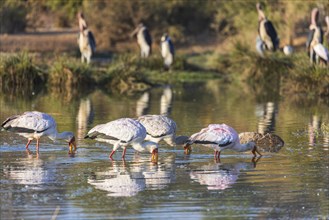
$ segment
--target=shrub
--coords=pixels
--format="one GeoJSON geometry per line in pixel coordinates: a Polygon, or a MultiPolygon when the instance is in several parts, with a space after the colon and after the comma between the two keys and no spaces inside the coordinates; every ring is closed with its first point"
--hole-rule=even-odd
{"type": "Polygon", "coordinates": [[[91,86],[95,84],[95,81],[92,76],[93,72],[92,67],[85,63],[82,63],[76,59],[70,58],[64,56],[56,59],[54,63],[51,67],[49,73],[48,83],[53,86],[57,86],[68,89],[79,87],[91,86]]]}
{"type": "Polygon", "coordinates": [[[22,52],[14,55],[8,55],[10,56],[2,55],[0,58],[0,84],[3,89],[7,89],[11,87],[15,87],[20,89],[33,91],[33,88],[42,84],[46,82],[45,74],[35,65],[34,65],[33,61],[26,52],[22,52]]]}

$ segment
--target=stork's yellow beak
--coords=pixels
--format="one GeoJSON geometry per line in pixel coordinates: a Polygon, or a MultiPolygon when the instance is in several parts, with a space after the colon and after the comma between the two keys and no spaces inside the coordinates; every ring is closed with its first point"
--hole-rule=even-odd
{"type": "Polygon", "coordinates": [[[158,149],[155,149],[152,151],[151,162],[156,163],[158,162],[158,149]]]}
{"type": "Polygon", "coordinates": [[[77,148],[76,145],[75,140],[71,140],[73,141],[69,142],[69,154],[74,154],[77,148]]]}
{"type": "Polygon", "coordinates": [[[185,154],[190,154],[192,150],[191,147],[191,145],[187,144],[183,146],[185,147],[184,148],[185,154]]]}

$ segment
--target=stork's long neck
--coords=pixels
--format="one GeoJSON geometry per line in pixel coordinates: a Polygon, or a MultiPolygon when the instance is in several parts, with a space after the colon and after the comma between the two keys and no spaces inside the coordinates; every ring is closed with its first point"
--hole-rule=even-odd
{"type": "Polygon", "coordinates": [[[317,26],[318,14],[319,14],[318,10],[314,9],[312,12],[311,19],[311,24],[317,26]]]}
{"type": "Polygon", "coordinates": [[[66,139],[67,137],[67,132],[63,132],[59,133],[56,129],[55,132],[51,135],[48,137],[53,140],[62,139],[66,139]]]}
{"type": "Polygon", "coordinates": [[[147,152],[145,151],[152,153],[153,150],[157,148],[158,148],[157,144],[153,142],[149,141],[148,142],[136,143],[132,144],[132,146],[136,151],[141,152],[147,152]]]}
{"type": "Polygon", "coordinates": [[[239,152],[243,152],[247,151],[252,150],[252,146],[253,147],[250,143],[249,141],[248,143],[244,144],[239,143],[235,144],[232,148],[232,150],[239,152]]]}
{"type": "Polygon", "coordinates": [[[258,18],[259,22],[266,19],[266,17],[264,11],[259,7],[257,7],[258,14],[258,18]]]}

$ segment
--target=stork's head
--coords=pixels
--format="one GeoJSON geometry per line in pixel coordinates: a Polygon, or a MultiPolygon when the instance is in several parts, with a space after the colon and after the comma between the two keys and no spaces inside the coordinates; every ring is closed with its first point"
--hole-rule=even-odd
{"type": "Polygon", "coordinates": [[[145,27],[143,23],[141,23],[143,22],[139,23],[132,33],[130,34],[130,38],[131,37],[135,36],[138,32],[138,31],[144,27],[145,27]]]}
{"type": "Polygon", "coordinates": [[[87,24],[85,20],[84,16],[82,12],[78,12],[78,15],[77,15],[79,23],[79,28],[81,32],[87,29],[87,24]]]}
{"type": "Polygon", "coordinates": [[[69,154],[73,154],[76,150],[77,147],[76,146],[75,137],[73,132],[63,132],[62,135],[62,139],[68,142],[69,146],[69,154]]]}
{"type": "Polygon", "coordinates": [[[262,6],[261,3],[257,3],[256,6],[257,10],[262,10],[262,6]]]}
{"type": "Polygon", "coordinates": [[[185,141],[187,142],[183,145],[184,149],[184,153],[186,154],[190,154],[192,150],[191,147],[192,143],[189,141],[185,141]]]}
{"type": "Polygon", "coordinates": [[[168,38],[169,37],[167,33],[164,33],[161,38],[161,42],[165,42],[168,38]]]}
{"type": "Polygon", "coordinates": [[[257,3],[256,6],[256,8],[258,12],[258,20],[260,21],[266,19],[263,9],[263,7],[261,3],[257,3]]]}

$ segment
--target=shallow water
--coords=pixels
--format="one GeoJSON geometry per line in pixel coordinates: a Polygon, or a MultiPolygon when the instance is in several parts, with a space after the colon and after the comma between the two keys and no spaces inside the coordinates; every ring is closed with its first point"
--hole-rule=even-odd
{"type": "Polygon", "coordinates": [[[279,97],[274,94],[257,96],[251,91],[217,81],[209,81],[208,83],[188,84],[183,86],[155,88],[145,93],[127,97],[95,91],[81,98],[76,98],[70,93],[60,94],[52,92],[31,96],[27,99],[1,94],[0,99],[1,104],[0,115],[1,122],[8,116],[30,110],[44,111],[54,116],[57,121],[59,130],[71,130],[77,134],[78,150],[74,156],[69,156],[66,144],[60,142],[54,143],[46,138],[42,139],[39,158],[35,154],[35,143],[30,147],[31,153],[25,151],[26,140],[12,133],[0,132],[1,219],[80,219],[93,218],[97,219],[172,218],[206,219],[222,217],[231,218],[329,218],[329,137],[320,134],[319,129],[323,121],[328,123],[329,119],[328,103],[297,97],[279,97]],[[115,161],[110,161],[108,157],[111,149],[108,145],[82,139],[88,130],[97,124],[123,117],[135,117],[147,113],[153,114],[166,113],[175,120],[178,126],[178,134],[190,135],[210,123],[227,123],[239,131],[275,132],[285,140],[285,146],[277,153],[267,153],[260,159],[253,159],[250,151],[242,154],[224,150],[221,156],[221,161],[214,161],[212,150],[199,146],[194,146],[191,155],[185,155],[181,147],[172,148],[163,142],[160,147],[158,164],[150,163],[150,154],[137,154],[128,148],[125,162],[120,159],[121,151],[115,154],[115,161]]]}

